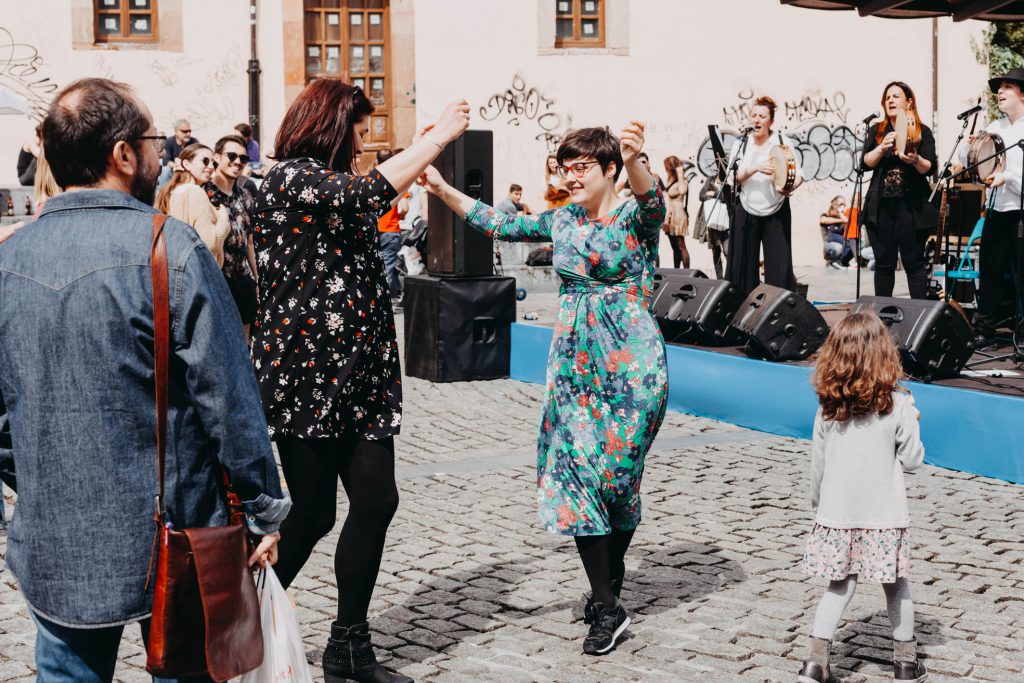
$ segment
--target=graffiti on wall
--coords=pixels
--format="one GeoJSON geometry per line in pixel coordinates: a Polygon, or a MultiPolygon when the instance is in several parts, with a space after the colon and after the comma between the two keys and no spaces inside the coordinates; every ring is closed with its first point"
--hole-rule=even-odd
{"type": "MultiPolygon", "coordinates": [[[[218,60],[208,66],[192,88],[191,98],[186,100],[181,106],[170,108],[167,120],[187,119],[195,129],[218,129],[226,126],[230,127],[246,116],[236,113],[236,97],[227,91],[245,72],[246,63],[237,50],[231,48],[218,60]]],[[[179,70],[199,65],[200,60],[181,57],[169,62],[154,60],[151,64],[151,70],[165,86],[172,87],[180,81],[179,70]]],[[[194,77],[190,74],[184,81],[192,82],[194,77]]]]}
{"type": "Polygon", "coordinates": [[[556,100],[544,94],[535,87],[529,86],[522,76],[515,74],[512,79],[510,86],[490,96],[485,105],[480,107],[479,114],[484,121],[493,121],[504,119],[508,126],[534,125],[538,129],[535,139],[544,143],[550,152],[555,150],[561,139],[562,133],[571,126],[571,116],[560,112],[555,108],[556,100]]]}
{"type": "Polygon", "coordinates": [[[32,112],[31,117],[41,121],[45,114],[51,98],[61,87],[55,82],[39,72],[46,62],[34,45],[17,42],[12,33],[4,27],[0,27],[0,86],[27,101],[32,112]]]}
{"type": "MultiPolygon", "coordinates": [[[[805,93],[801,97],[780,103],[776,112],[775,128],[793,140],[806,180],[846,182],[854,177],[856,164],[863,141],[847,123],[849,111],[844,92],[837,91],[828,97],[816,92],[805,93]]],[[[722,107],[725,125],[721,129],[724,149],[729,150],[737,139],[737,129],[747,124],[754,97],[752,91],[745,89],[738,93],[736,102],[722,107]]],[[[699,171],[707,178],[716,172],[716,165],[710,139],[705,137],[698,150],[696,162],[699,171]]]]}

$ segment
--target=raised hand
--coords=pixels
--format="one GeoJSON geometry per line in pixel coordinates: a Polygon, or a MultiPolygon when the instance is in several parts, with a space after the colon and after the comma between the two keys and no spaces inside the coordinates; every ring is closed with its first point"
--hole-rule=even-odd
{"type": "Polygon", "coordinates": [[[425,129],[423,136],[438,143],[445,145],[456,139],[468,128],[470,119],[469,106],[468,102],[463,99],[449,104],[436,122],[425,129]]]}
{"type": "Polygon", "coordinates": [[[416,183],[423,187],[431,194],[437,196],[441,196],[443,191],[447,184],[443,177],[433,165],[427,167],[416,183]]]}
{"type": "Polygon", "coordinates": [[[637,160],[639,154],[643,147],[644,139],[644,124],[638,121],[632,121],[625,126],[620,135],[620,150],[624,165],[626,165],[637,160]]]}

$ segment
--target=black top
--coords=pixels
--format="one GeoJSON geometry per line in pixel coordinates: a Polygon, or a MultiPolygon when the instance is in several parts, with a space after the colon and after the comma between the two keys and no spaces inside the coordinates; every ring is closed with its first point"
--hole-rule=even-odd
{"type": "MultiPolygon", "coordinates": [[[[873,228],[877,226],[883,199],[905,199],[911,206],[917,231],[936,228],[938,221],[937,207],[926,203],[931,190],[928,179],[938,171],[934,136],[930,128],[921,123],[921,140],[916,153],[931,162],[931,168],[927,175],[922,175],[911,165],[901,160],[894,150],[884,156],[878,165],[873,169],[865,164],[863,169],[873,172],[864,204],[863,221],[866,226],[873,228]]],[[[877,137],[878,126],[884,125],[883,137],[893,130],[887,118],[884,123],[874,124],[868,133],[864,154],[869,153],[878,146],[877,137]]]]}
{"type": "Polygon", "coordinates": [[[388,210],[397,192],[376,169],[364,177],[337,172],[312,159],[291,159],[278,162],[267,174],[258,192],[252,224],[255,232],[260,291],[259,314],[255,327],[252,353],[270,433],[310,438],[329,437],[380,439],[399,434],[402,408],[401,378],[395,326],[377,232],[377,219],[388,210]]]}
{"type": "Polygon", "coordinates": [[[37,158],[31,153],[22,148],[19,152],[17,163],[17,171],[20,185],[25,186],[29,186],[34,185],[37,165],[37,158]]]}
{"type": "Polygon", "coordinates": [[[166,140],[164,148],[164,155],[161,160],[161,164],[166,165],[170,163],[175,159],[180,157],[180,154],[183,148],[198,142],[197,138],[190,137],[184,146],[179,145],[175,135],[170,135],[166,140]]]}
{"type": "Polygon", "coordinates": [[[213,206],[218,209],[222,206],[227,206],[231,231],[224,242],[224,262],[222,270],[226,278],[231,279],[247,278],[255,282],[256,278],[248,259],[248,242],[253,233],[251,223],[255,200],[253,193],[244,182],[236,182],[231,195],[226,194],[218,188],[214,181],[210,179],[202,187],[213,206]]]}

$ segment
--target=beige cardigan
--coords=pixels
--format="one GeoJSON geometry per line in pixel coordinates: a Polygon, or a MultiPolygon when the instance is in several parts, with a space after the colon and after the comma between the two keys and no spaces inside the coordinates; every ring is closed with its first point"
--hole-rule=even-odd
{"type": "Polygon", "coordinates": [[[218,264],[222,267],[224,259],[224,243],[231,230],[227,209],[223,207],[219,210],[214,208],[204,190],[196,183],[188,183],[175,188],[169,199],[169,215],[192,226],[213,254],[218,264]]]}

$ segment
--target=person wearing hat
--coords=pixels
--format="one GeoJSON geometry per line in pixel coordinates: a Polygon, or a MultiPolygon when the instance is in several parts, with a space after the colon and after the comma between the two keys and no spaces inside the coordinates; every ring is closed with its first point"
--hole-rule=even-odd
{"type": "Polygon", "coordinates": [[[863,157],[864,170],[873,171],[862,214],[875,256],[874,287],[876,296],[891,297],[894,289],[897,258],[901,261],[906,275],[911,299],[924,299],[927,295],[928,272],[924,246],[927,238],[938,226],[938,212],[936,206],[927,201],[931,190],[927,178],[935,172],[937,162],[934,135],[919,115],[913,90],[905,82],[893,81],[884,86],[882,98],[883,120],[872,127],[868,134],[863,157]],[[920,139],[915,150],[898,151],[896,126],[901,110],[909,118],[918,122],[920,139]]]}
{"type": "MultiPolygon", "coordinates": [[[[982,180],[995,193],[993,207],[987,215],[981,239],[979,260],[980,284],[977,313],[974,324],[976,350],[991,346],[995,343],[995,331],[1002,317],[1001,304],[1008,297],[1015,302],[1013,314],[1018,314],[1024,285],[1018,230],[1021,208],[1022,170],[1024,172],[1024,150],[1011,148],[1019,143],[1024,136],[1024,70],[1017,67],[1000,77],[989,80],[989,87],[996,96],[998,109],[1004,116],[990,123],[985,130],[1001,138],[1007,150],[1002,168],[982,180]],[[1007,278],[1007,273],[1016,273],[1016,282],[1007,278]]],[[[961,150],[961,159],[966,162],[967,148],[961,150]]]]}

